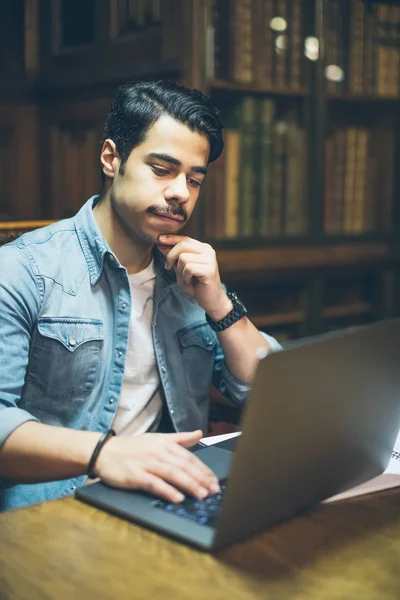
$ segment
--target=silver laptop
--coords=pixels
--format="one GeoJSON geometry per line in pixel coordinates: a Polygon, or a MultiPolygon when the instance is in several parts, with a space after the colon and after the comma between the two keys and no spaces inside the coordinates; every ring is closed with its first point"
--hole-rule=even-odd
{"type": "Polygon", "coordinates": [[[80,488],[76,494],[78,498],[105,510],[205,550],[215,551],[311,508],[322,500],[380,474],[387,467],[400,425],[400,319],[393,319],[355,329],[313,338],[305,343],[268,356],[260,363],[241,423],[242,435],[233,441],[197,450],[196,455],[215,471],[221,483],[222,493],[202,500],[187,497],[182,504],[172,504],[145,493],[115,489],[100,482],[80,488]]]}

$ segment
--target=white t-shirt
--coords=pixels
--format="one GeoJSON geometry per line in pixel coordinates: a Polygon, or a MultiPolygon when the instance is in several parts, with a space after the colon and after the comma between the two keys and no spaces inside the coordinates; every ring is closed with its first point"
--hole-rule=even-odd
{"type": "Polygon", "coordinates": [[[131,294],[131,312],[128,342],[123,380],[118,407],[112,426],[118,435],[137,435],[147,431],[156,425],[161,415],[162,403],[160,392],[160,381],[157,368],[151,331],[151,324],[153,309],[153,303],[154,287],[156,274],[153,259],[148,267],[139,273],[128,276],[131,294]]]}

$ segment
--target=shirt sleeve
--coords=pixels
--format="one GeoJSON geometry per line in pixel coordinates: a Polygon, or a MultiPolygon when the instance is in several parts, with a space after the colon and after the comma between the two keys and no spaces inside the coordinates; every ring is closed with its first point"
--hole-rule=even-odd
{"type": "Polygon", "coordinates": [[[0,249],[0,448],[9,435],[18,427],[25,422],[30,420],[39,421],[32,414],[19,407],[21,396],[25,381],[29,357],[29,351],[31,336],[38,312],[40,303],[40,295],[37,282],[33,270],[33,265],[19,247],[15,245],[8,245],[0,249]]]}
{"type": "MultiPolygon", "coordinates": [[[[251,385],[239,381],[231,372],[226,364],[221,346],[218,344],[214,368],[213,384],[225,395],[229,397],[234,403],[240,406],[244,403],[251,389],[251,385]]],[[[269,354],[276,352],[281,351],[282,347],[276,339],[262,332],[260,332],[269,345],[269,354]]]]}

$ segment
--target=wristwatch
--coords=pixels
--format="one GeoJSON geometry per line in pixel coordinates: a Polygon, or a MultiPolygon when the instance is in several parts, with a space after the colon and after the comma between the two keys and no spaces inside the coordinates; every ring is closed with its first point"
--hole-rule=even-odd
{"type": "Polygon", "coordinates": [[[207,322],[213,330],[217,332],[221,332],[228,328],[242,318],[248,313],[246,308],[234,292],[228,292],[227,295],[231,301],[233,305],[232,309],[224,318],[217,322],[213,321],[206,312],[206,318],[207,322]]]}

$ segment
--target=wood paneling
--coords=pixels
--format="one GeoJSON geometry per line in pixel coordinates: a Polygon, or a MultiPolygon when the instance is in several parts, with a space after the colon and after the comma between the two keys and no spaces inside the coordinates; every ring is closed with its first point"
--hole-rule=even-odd
{"type": "Polygon", "coordinates": [[[37,127],[37,114],[35,104],[20,104],[14,105],[0,105],[0,220],[32,219],[38,216],[39,211],[38,200],[38,150],[37,127]]]}
{"type": "Polygon", "coordinates": [[[12,194],[13,171],[15,166],[14,162],[16,158],[15,145],[15,133],[13,125],[5,125],[0,127],[0,219],[5,219],[10,218],[11,214],[12,194]]]}
{"type": "Polygon", "coordinates": [[[51,128],[51,141],[50,146],[52,159],[51,170],[51,204],[50,211],[53,218],[61,218],[73,216],[90,196],[101,191],[99,152],[100,132],[98,126],[80,122],[59,123],[51,128]]]}

